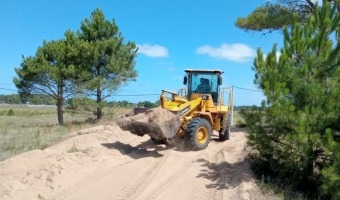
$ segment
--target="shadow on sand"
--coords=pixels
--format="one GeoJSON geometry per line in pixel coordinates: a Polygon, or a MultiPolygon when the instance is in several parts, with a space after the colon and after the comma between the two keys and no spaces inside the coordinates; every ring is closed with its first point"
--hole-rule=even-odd
{"type": "Polygon", "coordinates": [[[200,159],[196,160],[205,168],[196,176],[199,178],[204,178],[210,180],[211,184],[206,185],[207,188],[212,188],[220,190],[237,187],[239,185],[243,182],[247,182],[251,179],[253,175],[250,169],[250,164],[248,159],[245,159],[242,161],[231,164],[225,161],[218,163],[212,163],[205,159],[200,159]]]}
{"type": "Polygon", "coordinates": [[[129,156],[132,158],[137,159],[148,157],[152,157],[157,158],[164,156],[158,152],[161,151],[168,149],[162,145],[157,145],[152,143],[152,141],[147,141],[140,144],[136,146],[132,146],[129,144],[125,144],[119,141],[117,141],[113,143],[101,143],[101,145],[109,149],[114,149],[118,150],[121,154],[129,156]]]}

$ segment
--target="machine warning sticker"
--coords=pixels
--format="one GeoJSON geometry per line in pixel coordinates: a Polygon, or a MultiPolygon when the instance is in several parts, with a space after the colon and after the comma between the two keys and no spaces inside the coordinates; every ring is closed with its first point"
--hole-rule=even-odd
{"type": "Polygon", "coordinates": [[[183,110],[182,109],[179,113],[180,117],[181,116],[185,114],[190,110],[190,106],[185,107],[183,110]]]}

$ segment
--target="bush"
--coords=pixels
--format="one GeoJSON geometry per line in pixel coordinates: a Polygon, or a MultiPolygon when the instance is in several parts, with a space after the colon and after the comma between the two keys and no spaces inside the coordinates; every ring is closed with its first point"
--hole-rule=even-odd
{"type": "Polygon", "coordinates": [[[13,109],[9,109],[7,113],[8,116],[14,116],[15,113],[14,113],[13,109]]]}
{"type": "Polygon", "coordinates": [[[240,128],[245,128],[247,126],[245,122],[242,120],[237,120],[236,122],[236,126],[240,128]]]}
{"type": "Polygon", "coordinates": [[[254,156],[254,167],[257,173],[273,177],[281,184],[306,193],[310,198],[325,199],[340,199],[340,143],[335,138],[340,133],[340,105],[337,100],[340,95],[340,68],[339,64],[340,56],[339,40],[332,39],[334,34],[340,39],[340,16],[336,6],[325,2],[320,9],[316,7],[314,15],[310,15],[308,21],[303,25],[295,21],[291,28],[284,28],[284,46],[278,59],[277,54],[277,46],[273,45],[271,53],[263,54],[259,48],[254,62],[255,78],[254,82],[262,89],[266,97],[261,107],[254,107],[250,110],[243,110],[242,113],[249,131],[249,144],[258,152],[254,156]]]}

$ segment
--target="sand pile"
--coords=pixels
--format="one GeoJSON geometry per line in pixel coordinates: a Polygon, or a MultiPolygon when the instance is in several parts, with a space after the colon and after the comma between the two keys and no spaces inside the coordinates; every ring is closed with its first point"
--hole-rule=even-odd
{"type": "Polygon", "coordinates": [[[116,122],[121,129],[126,131],[130,131],[132,133],[137,135],[142,136],[146,134],[150,135],[151,138],[159,139],[160,140],[164,138],[170,138],[174,137],[180,126],[179,116],[161,107],[156,108],[147,110],[146,112],[137,114],[133,116],[121,118],[116,120],[116,122]]]}
{"type": "MultiPolygon", "coordinates": [[[[162,145],[156,145],[147,137],[137,137],[132,134],[128,134],[115,125],[103,125],[75,132],[71,138],[43,150],[35,150],[21,154],[0,162],[0,200],[42,199],[55,200],[70,200],[79,199],[83,200],[104,199],[126,200],[130,199],[137,200],[151,199],[172,200],[209,200],[213,199],[220,200],[239,199],[243,200],[282,199],[282,197],[273,198],[261,192],[257,186],[247,158],[247,135],[243,132],[232,131],[230,140],[225,142],[217,142],[218,132],[214,133],[212,142],[207,148],[201,151],[179,151],[175,149],[169,149],[162,145]]],[[[155,121],[161,120],[167,114],[160,111],[156,112],[162,115],[161,119],[155,117],[155,121]]],[[[155,113],[146,113],[151,120],[155,113]]]]}

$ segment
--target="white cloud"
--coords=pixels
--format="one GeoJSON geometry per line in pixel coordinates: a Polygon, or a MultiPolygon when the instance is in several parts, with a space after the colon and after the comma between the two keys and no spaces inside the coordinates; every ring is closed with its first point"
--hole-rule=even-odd
{"type": "Polygon", "coordinates": [[[143,54],[149,57],[168,57],[168,49],[166,47],[162,46],[156,44],[156,45],[147,44],[143,44],[141,45],[137,45],[139,49],[138,52],[138,53],[143,54]]]}
{"type": "Polygon", "coordinates": [[[244,44],[237,43],[233,44],[225,44],[225,43],[218,47],[216,48],[209,45],[205,45],[198,48],[196,51],[199,54],[206,54],[214,58],[233,61],[238,62],[244,62],[256,56],[256,51],[250,47],[244,44]]]}
{"type": "Polygon", "coordinates": [[[276,52],[276,56],[277,60],[278,61],[281,55],[281,52],[276,52]]]}
{"type": "MultiPolygon", "coordinates": [[[[277,51],[276,54],[276,61],[279,61],[280,55],[281,57],[281,52],[277,51]]],[[[264,54],[263,57],[265,60],[267,58],[267,54],[264,54]]]]}

